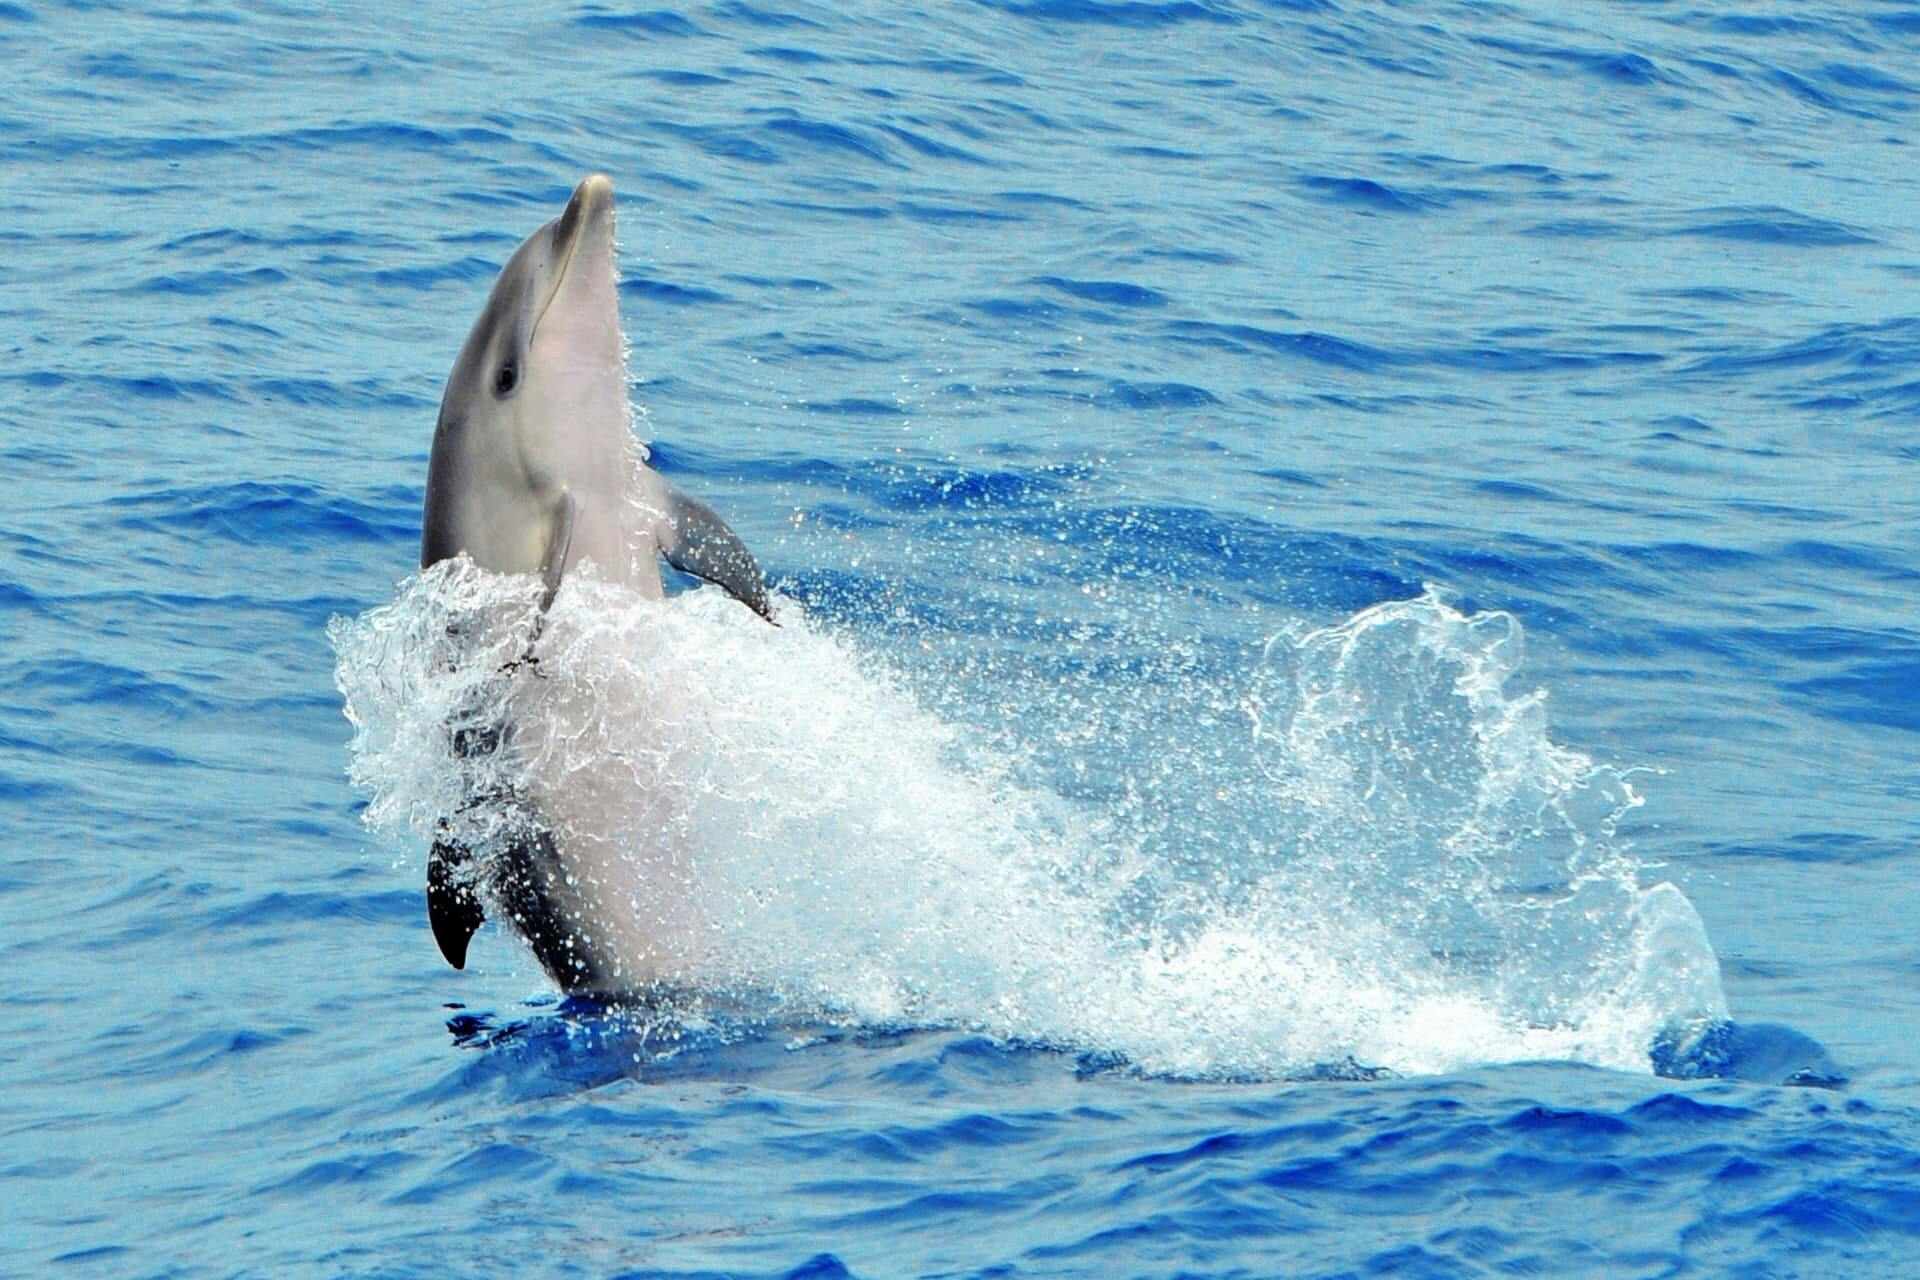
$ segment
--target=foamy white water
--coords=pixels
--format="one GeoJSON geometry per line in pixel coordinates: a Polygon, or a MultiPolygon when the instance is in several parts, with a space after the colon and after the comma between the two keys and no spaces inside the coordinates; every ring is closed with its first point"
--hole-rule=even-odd
{"type": "Polygon", "coordinates": [[[1218,765],[1215,789],[1242,807],[1251,847],[1172,877],[1142,848],[1162,848],[1181,815],[1158,814],[1149,840],[1135,811],[1051,794],[980,748],[981,735],[927,713],[880,662],[787,604],[776,630],[713,589],[652,602],[583,574],[568,581],[535,638],[532,584],[458,562],[407,579],[393,603],[331,626],[369,828],[412,869],[448,814],[477,841],[498,815],[460,806],[479,789],[525,794],[620,915],[640,971],[714,990],[751,991],[864,1022],[971,1026],[997,1035],[1123,1055],[1149,1073],[1273,1077],[1347,1065],[1423,1074],[1482,1063],[1553,1058],[1639,1071],[1663,1028],[1725,1017],[1717,964],[1693,907],[1669,884],[1646,885],[1614,823],[1637,800],[1622,774],[1549,740],[1544,695],[1508,690],[1522,657],[1520,626],[1504,614],[1464,615],[1433,596],[1376,606],[1328,628],[1279,637],[1239,676],[1243,722],[1211,726],[1161,725],[1160,733],[1241,734],[1243,751],[1183,753],[1218,765]],[[481,761],[454,758],[449,723],[511,723],[509,748],[481,761]],[[531,647],[539,661],[502,672],[531,647]]]}

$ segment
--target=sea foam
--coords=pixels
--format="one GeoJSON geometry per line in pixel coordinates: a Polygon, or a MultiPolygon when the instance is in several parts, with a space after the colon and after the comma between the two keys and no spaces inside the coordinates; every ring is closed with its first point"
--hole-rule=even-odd
{"type": "Polygon", "coordinates": [[[1009,1039],[1116,1056],[1153,1075],[1265,1078],[1344,1068],[1422,1074],[1510,1060],[1565,1059],[1645,1072],[1657,1037],[1725,1019],[1717,962],[1692,905],[1669,883],[1649,884],[1615,824],[1638,800],[1626,774],[1550,741],[1544,693],[1510,691],[1524,648],[1519,622],[1502,613],[1464,614],[1432,593],[1276,636],[1214,691],[1241,716],[1206,732],[1237,736],[1239,749],[1182,755],[1221,776],[1196,780],[1239,814],[1233,854],[1169,857],[1183,817],[1062,795],[1027,777],[1020,754],[983,749],[981,732],[931,713],[881,657],[785,601],[774,629],[714,589],[648,601],[582,572],[538,619],[533,584],[455,561],[407,579],[393,602],[330,626],[353,742],[350,770],[375,836],[411,864],[449,820],[480,843],[507,821],[474,794],[531,796],[542,821],[631,895],[631,913],[659,942],[662,977],[855,1023],[968,1027],[1009,1039]],[[502,750],[476,759],[450,751],[450,727],[510,724],[502,750]]]}

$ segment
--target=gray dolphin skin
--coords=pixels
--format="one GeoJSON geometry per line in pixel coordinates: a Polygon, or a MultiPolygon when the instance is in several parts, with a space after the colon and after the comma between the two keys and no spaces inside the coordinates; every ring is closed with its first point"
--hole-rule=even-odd
{"type": "MultiPolygon", "coordinates": [[[[664,596],[659,560],[719,586],[772,622],[764,580],[751,554],[713,510],[683,494],[640,460],[632,434],[618,305],[613,186],[603,174],[581,180],[561,215],[529,236],[506,263],[453,366],[443,395],[428,470],[421,544],[421,567],[463,554],[492,572],[540,574],[544,612],[573,566],[589,557],[602,575],[654,599],[664,596]]],[[[567,893],[560,851],[524,798],[490,795],[468,801],[514,807],[521,838],[487,862],[487,880],[551,977],[566,991],[607,990],[621,971],[619,958],[594,952],[576,900],[567,893]]],[[[442,953],[455,968],[463,968],[469,941],[485,917],[471,850],[448,837],[434,844],[428,864],[428,916],[442,953]]],[[[510,725],[454,732],[454,751],[464,757],[492,752],[510,725]]]]}

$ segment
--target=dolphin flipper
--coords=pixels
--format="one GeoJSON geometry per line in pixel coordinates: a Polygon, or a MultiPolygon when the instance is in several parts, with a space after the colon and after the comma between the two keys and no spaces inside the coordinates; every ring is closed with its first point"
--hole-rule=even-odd
{"type": "Polygon", "coordinates": [[[455,970],[463,970],[470,940],[484,920],[484,911],[471,876],[462,874],[472,857],[471,851],[464,846],[446,841],[436,841],[428,858],[427,895],[430,924],[437,943],[443,955],[455,970]]]}
{"type": "Polygon", "coordinates": [[[550,607],[557,593],[570,549],[578,505],[570,493],[562,491],[540,573],[545,586],[540,606],[543,613],[550,607]]]}
{"type": "Polygon", "coordinates": [[[666,490],[668,513],[660,542],[661,552],[674,568],[719,586],[771,623],[773,619],[763,577],[751,553],[729,527],[711,508],[668,484],[666,490]]]}

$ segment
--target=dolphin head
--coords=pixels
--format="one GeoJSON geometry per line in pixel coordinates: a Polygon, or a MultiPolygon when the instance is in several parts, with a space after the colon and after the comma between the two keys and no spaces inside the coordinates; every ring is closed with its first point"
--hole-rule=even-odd
{"type": "Polygon", "coordinates": [[[559,495],[606,485],[610,476],[625,476],[631,449],[622,335],[618,315],[613,187],[607,176],[593,173],[579,183],[562,213],[528,237],[506,263],[454,364],[443,395],[430,468],[422,544],[423,566],[465,551],[484,567],[505,573],[538,569],[551,522],[548,515],[559,495]]]}

